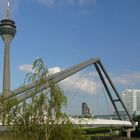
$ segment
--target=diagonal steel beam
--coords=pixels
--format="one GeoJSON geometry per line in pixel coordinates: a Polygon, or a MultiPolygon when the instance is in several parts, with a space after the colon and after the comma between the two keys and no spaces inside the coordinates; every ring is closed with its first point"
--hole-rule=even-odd
{"type": "Polygon", "coordinates": [[[25,86],[12,91],[12,94],[6,96],[5,98],[7,99],[17,96],[19,102],[21,102],[26,99],[30,97],[33,93],[34,91],[35,93],[33,94],[37,94],[37,92],[44,90],[47,86],[48,88],[48,82],[49,80],[53,80],[56,84],[57,83],[72,75],[81,70],[96,62],[100,61],[99,60],[98,58],[94,58],[96,59],[91,59],[81,63],[73,66],[67,69],[61,71],[55,74],[51,75],[45,78],[47,79],[42,83],[41,83],[40,87],[41,88],[36,91],[36,87],[39,86],[40,82],[41,81],[38,81],[36,82],[25,86]]]}
{"type": "Polygon", "coordinates": [[[122,120],[116,105],[114,101],[110,91],[104,78],[100,69],[98,65],[98,63],[96,63],[94,64],[96,69],[103,84],[109,97],[112,104],[119,118],[119,120],[122,120]]]}
{"type": "MultiPolygon", "coordinates": [[[[105,68],[104,65],[102,63],[99,59],[98,63],[103,72],[103,71],[108,81],[109,82],[113,90],[113,89],[118,99],[116,101],[119,101],[121,104],[123,108],[125,111],[129,119],[129,118],[133,125],[135,125],[135,123],[134,122],[133,119],[131,117],[125,105],[123,102],[118,91],[117,90],[114,84],[112,81],[105,68]]],[[[115,101],[115,100],[114,101],[115,101]]]]}

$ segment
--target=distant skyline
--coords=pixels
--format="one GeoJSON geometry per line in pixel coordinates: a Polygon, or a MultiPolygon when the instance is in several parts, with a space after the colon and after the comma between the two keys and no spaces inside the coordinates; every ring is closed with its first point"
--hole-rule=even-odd
{"type": "MultiPolygon", "coordinates": [[[[136,88],[140,89],[140,25],[140,0],[23,0],[12,0],[11,3],[11,17],[16,22],[17,28],[17,33],[11,45],[11,84],[13,89],[14,89],[23,84],[26,72],[31,70],[31,65],[36,58],[42,58],[48,68],[54,71],[60,71],[61,69],[65,69],[71,66],[91,58],[99,57],[102,61],[120,93],[127,88],[136,88]]],[[[0,84],[0,88],[2,91],[3,67],[3,63],[4,45],[2,39],[0,39],[0,78],[1,76],[0,84]]],[[[1,19],[5,16],[4,12],[5,0],[0,0],[0,15],[1,19]]],[[[88,80],[87,85],[91,82],[88,80]]]]}

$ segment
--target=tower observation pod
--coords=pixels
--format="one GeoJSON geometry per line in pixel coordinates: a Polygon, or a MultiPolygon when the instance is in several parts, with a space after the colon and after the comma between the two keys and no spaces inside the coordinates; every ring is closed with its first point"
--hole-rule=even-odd
{"type": "Polygon", "coordinates": [[[16,31],[16,27],[15,22],[10,19],[10,4],[9,0],[7,2],[6,17],[5,19],[4,17],[4,19],[0,21],[0,34],[3,40],[5,45],[4,56],[4,61],[3,76],[3,93],[5,94],[9,94],[10,92],[10,44],[15,35],[16,31]]]}

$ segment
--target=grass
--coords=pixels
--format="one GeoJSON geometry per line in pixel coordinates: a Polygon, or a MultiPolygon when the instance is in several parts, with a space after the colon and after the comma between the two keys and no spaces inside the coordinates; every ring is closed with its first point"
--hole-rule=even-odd
{"type": "Polygon", "coordinates": [[[28,140],[26,139],[21,136],[20,137],[16,136],[15,136],[11,133],[0,133],[0,140],[28,140]]]}

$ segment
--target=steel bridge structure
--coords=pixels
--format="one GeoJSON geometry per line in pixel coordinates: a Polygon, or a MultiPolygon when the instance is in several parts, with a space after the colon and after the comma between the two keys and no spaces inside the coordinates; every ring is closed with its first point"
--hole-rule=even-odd
{"type": "MultiPolygon", "coordinates": [[[[42,91],[49,87],[49,81],[53,80],[54,83],[57,83],[74,74],[87,67],[91,65],[94,65],[102,83],[103,83],[105,89],[112,104],[118,116],[119,120],[122,120],[121,116],[119,113],[119,111],[116,104],[119,102],[122,106],[132,125],[135,125],[135,123],[131,117],[127,109],[120,96],[120,95],[115,87],[115,86],[112,81],[104,66],[100,60],[99,58],[94,58],[73,66],[67,69],[61,71],[57,73],[47,76],[44,82],[40,83],[40,81],[36,81],[35,83],[32,83],[16,89],[12,91],[11,90],[11,94],[6,94],[5,96],[5,100],[9,100],[15,97],[17,98],[17,100],[19,103],[29,98],[33,95],[37,94],[42,91]],[[113,90],[117,98],[114,99],[110,90],[108,86],[107,82],[109,83],[113,90]],[[36,88],[39,84],[40,86],[40,88],[36,88]]],[[[2,107],[1,105],[0,112],[2,112],[4,111],[2,107]]]]}

